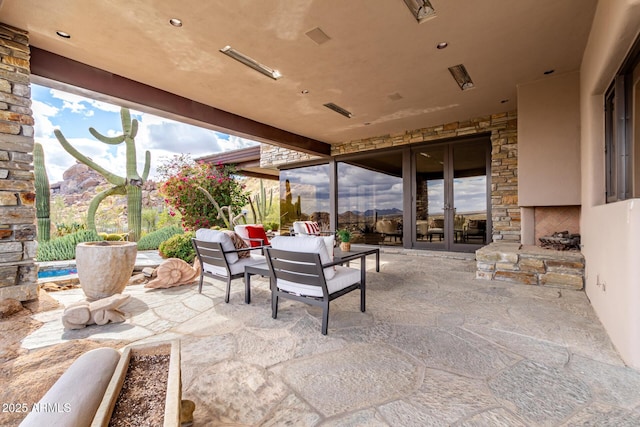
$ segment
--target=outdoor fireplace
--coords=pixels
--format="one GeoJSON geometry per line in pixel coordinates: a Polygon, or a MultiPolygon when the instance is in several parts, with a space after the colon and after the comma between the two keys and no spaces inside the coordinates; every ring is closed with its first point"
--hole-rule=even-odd
{"type": "Polygon", "coordinates": [[[560,250],[575,249],[580,249],[580,206],[571,205],[569,206],[539,206],[522,208],[522,243],[526,245],[532,245],[560,250]]]}

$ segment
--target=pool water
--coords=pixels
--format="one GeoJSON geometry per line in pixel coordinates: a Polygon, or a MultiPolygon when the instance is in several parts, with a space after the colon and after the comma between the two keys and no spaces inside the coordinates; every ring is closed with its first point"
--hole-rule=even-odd
{"type": "Polygon", "coordinates": [[[74,266],[74,268],[65,268],[53,270],[38,271],[38,278],[48,278],[64,276],[73,274],[77,274],[77,270],[74,266]]]}

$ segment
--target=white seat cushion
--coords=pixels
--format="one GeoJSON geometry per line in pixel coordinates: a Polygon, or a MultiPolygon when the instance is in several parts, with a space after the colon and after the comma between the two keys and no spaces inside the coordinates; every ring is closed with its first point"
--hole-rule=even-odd
{"type": "MultiPolygon", "coordinates": [[[[326,279],[327,288],[330,295],[360,281],[360,270],[342,266],[336,266],[335,275],[330,279],[326,279]]],[[[286,280],[278,279],[277,284],[278,288],[285,291],[299,295],[319,297],[323,297],[322,288],[317,286],[307,285],[291,282],[286,280]]]]}
{"type": "Polygon", "coordinates": [[[228,264],[235,264],[239,258],[237,253],[230,251],[235,251],[236,249],[234,244],[230,237],[227,234],[220,231],[211,229],[201,228],[196,231],[196,239],[211,242],[221,243],[222,248],[224,252],[231,252],[226,254],[225,255],[228,264]]]}
{"type": "MultiPolygon", "coordinates": [[[[254,265],[266,262],[266,257],[259,255],[253,255],[250,257],[241,259],[235,263],[228,265],[232,275],[243,273],[246,266],[250,265],[254,265]]],[[[209,273],[224,277],[227,277],[227,272],[225,268],[203,263],[202,269],[209,273]]]]}
{"type": "MultiPolygon", "coordinates": [[[[320,254],[320,259],[322,264],[331,263],[333,259],[328,250],[324,239],[313,236],[302,236],[298,237],[286,236],[276,236],[271,241],[271,246],[275,249],[283,250],[301,253],[316,253],[320,254]]],[[[328,267],[324,269],[325,279],[329,280],[329,279],[333,278],[336,272],[333,267],[328,267]]]]}

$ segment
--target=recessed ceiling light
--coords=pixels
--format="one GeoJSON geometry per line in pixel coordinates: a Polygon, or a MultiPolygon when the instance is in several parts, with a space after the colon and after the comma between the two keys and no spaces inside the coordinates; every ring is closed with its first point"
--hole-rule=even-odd
{"type": "Polygon", "coordinates": [[[229,46],[225,46],[224,48],[219,51],[230,57],[259,72],[275,80],[276,80],[282,77],[279,71],[271,68],[258,62],[249,56],[245,55],[234,49],[229,46]]]}
{"type": "Polygon", "coordinates": [[[60,37],[68,39],[71,38],[71,35],[65,32],[61,31],[56,31],[56,34],[60,37]]]}
{"type": "Polygon", "coordinates": [[[555,71],[554,69],[550,69],[543,72],[544,75],[549,75],[554,73],[555,71]]]}
{"type": "Polygon", "coordinates": [[[446,49],[444,48],[448,47],[448,43],[446,42],[441,42],[436,45],[437,49],[446,49]]]}
{"type": "Polygon", "coordinates": [[[407,6],[410,10],[415,18],[420,23],[435,16],[435,10],[431,4],[429,0],[404,0],[407,6]]]}
{"type": "Polygon", "coordinates": [[[334,103],[328,103],[326,104],[322,104],[326,107],[348,118],[352,118],[353,114],[347,110],[339,106],[334,103]]]}
{"type": "Polygon", "coordinates": [[[474,86],[473,82],[464,65],[460,64],[449,68],[451,74],[461,89],[464,90],[472,89],[474,86]]]}
{"type": "Polygon", "coordinates": [[[367,126],[371,125],[371,122],[365,122],[364,125],[367,126]]]}
{"type": "Polygon", "coordinates": [[[181,19],[175,18],[171,18],[169,21],[170,24],[175,27],[182,27],[183,24],[181,19]]]}
{"type": "Polygon", "coordinates": [[[305,89],[301,91],[301,94],[305,95],[309,93],[309,91],[305,89]]]}
{"type": "Polygon", "coordinates": [[[509,101],[509,99],[504,99],[499,102],[503,104],[510,102],[509,101]]]}

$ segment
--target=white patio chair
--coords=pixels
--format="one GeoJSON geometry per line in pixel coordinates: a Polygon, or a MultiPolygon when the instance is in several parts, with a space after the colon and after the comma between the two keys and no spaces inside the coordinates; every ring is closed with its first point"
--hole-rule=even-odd
{"type": "Polygon", "coordinates": [[[254,255],[253,253],[248,257],[239,258],[239,253],[244,252],[251,251],[255,249],[263,249],[263,247],[249,247],[237,249],[236,248],[230,236],[223,232],[215,230],[205,229],[200,229],[196,231],[196,237],[191,240],[202,268],[197,292],[201,293],[203,284],[204,276],[226,282],[226,287],[225,302],[229,303],[231,280],[244,277],[245,266],[263,263],[265,262],[265,257],[261,255],[254,255]]]}

